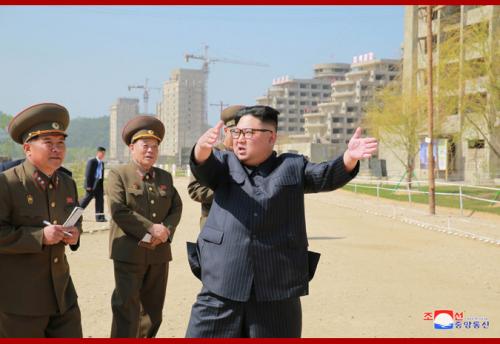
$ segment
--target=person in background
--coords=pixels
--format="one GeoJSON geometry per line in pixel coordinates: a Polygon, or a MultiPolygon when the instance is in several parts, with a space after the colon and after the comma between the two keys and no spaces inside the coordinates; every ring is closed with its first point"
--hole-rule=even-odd
{"type": "Polygon", "coordinates": [[[93,197],[95,200],[95,218],[97,222],[105,222],[107,221],[104,215],[104,161],[106,150],[104,147],[97,147],[96,157],[87,161],[84,186],[86,194],[80,202],[81,208],[86,208],[92,199],[93,197]]]}
{"type": "MultiPolygon", "coordinates": [[[[208,216],[213,199],[213,191],[209,188],[200,184],[192,174],[188,186],[188,191],[189,195],[193,200],[201,203],[200,229],[202,228],[208,216]]],[[[226,150],[232,150],[232,138],[229,131],[232,127],[236,126],[236,113],[241,109],[245,107],[241,105],[236,105],[225,108],[221,113],[220,118],[224,123],[224,141],[214,146],[214,149],[223,151],[226,150]]]]}

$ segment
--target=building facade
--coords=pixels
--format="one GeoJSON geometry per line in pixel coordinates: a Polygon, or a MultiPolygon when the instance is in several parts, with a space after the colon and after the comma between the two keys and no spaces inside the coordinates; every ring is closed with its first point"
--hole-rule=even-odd
{"type": "Polygon", "coordinates": [[[166,131],[164,140],[161,146],[160,153],[163,156],[174,157],[175,161],[183,163],[189,151],[196,142],[199,137],[207,128],[207,117],[205,105],[206,99],[206,94],[205,83],[206,75],[202,70],[190,69],[177,69],[172,72],[169,80],[164,83],[161,102],[158,104],[157,109],[158,118],[164,123],[166,131]]]}
{"type": "Polygon", "coordinates": [[[351,71],[345,75],[345,80],[333,82],[331,100],[319,105],[318,113],[305,114],[306,123],[305,127],[307,132],[312,136],[316,135],[320,137],[322,141],[329,142],[339,146],[341,150],[346,149],[346,144],[360,123],[366,112],[368,103],[372,101],[376,91],[382,88],[397,77],[400,70],[400,60],[392,59],[375,59],[371,53],[365,58],[355,57],[351,66],[351,71]],[[316,123],[318,119],[323,120],[324,124],[319,128],[316,123]]]}
{"type": "MultiPolygon", "coordinates": [[[[500,25],[500,6],[465,6],[433,6],[432,23],[433,59],[436,81],[434,83],[435,117],[440,115],[436,99],[450,93],[450,102],[456,103],[456,107],[444,115],[446,124],[437,135],[439,154],[435,173],[437,177],[455,180],[464,180],[471,183],[488,183],[500,176],[500,160],[498,156],[487,142],[491,142],[500,151],[500,117],[497,110],[496,114],[489,105],[494,96],[498,102],[498,94],[492,94],[490,89],[484,86],[488,81],[486,75],[467,75],[464,69],[473,64],[487,64],[489,59],[493,59],[492,63],[497,64],[495,77],[498,82],[498,54],[500,25]],[[471,125],[465,117],[467,111],[466,98],[478,96],[486,101],[485,112],[480,114],[483,119],[476,122],[477,128],[471,125]],[[478,43],[474,46],[466,43],[470,34],[476,30],[479,25],[485,25],[486,29],[485,43],[496,55],[485,56],[480,47],[483,43],[478,43]],[[456,88],[448,86],[445,93],[443,84],[449,81],[443,81],[437,67],[445,63],[448,70],[454,70],[457,76],[456,88]],[[445,41],[453,35],[457,36],[456,58],[445,57],[445,41]],[[480,135],[480,130],[487,135],[480,135]]],[[[427,57],[427,35],[426,6],[406,6],[405,15],[403,74],[403,93],[409,95],[426,89],[427,57]]],[[[422,150],[419,159],[415,165],[417,178],[427,179],[427,167],[425,163],[425,132],[422,132],[421,139],[422,150]]],[[[386,154],[389,163],[398,164],[394,158],[391,162],[391,154],[386,154]]],[[[453,75],[446,76],[449,80],[453,75]]]]}
{"type": "Polygon", "coordinates": [[[129,151],[122,141],[122,131],[125,124],[131,119],[139,115],[139,99],[133,98],[118,98],[116,102],[111,106],[110,111],[109,156],[109,160],[119,162],[127,162],[129,159],[129,151]]]}
{"type": "Polygon", "coordinates": [[[293,142],[308,142],[328,144],[332,144],[337,147],[336,151],[342,151],[346,148],[346,144],[359,124],[365,113],[367,104],[372,100],[376,91],[383,87],[397,76],[400,70],[400,60],[390,59],[375,59],[372,53],[368,53],[353,58],[353,62],[349,67],[349,71],[344,74],[344,78],[333,81],[331,87],[332,91],[330,99],[318,105],[316,110],[304,114],[304,134],[290,137],[293,142]]]}
{"type": "Polygon", "coordinates": [[[349,65],[342,63],[332,63],[330,64],[319,64],[314,66],[314,77],[309,79],[303,79],[291,78],[287,76],[274,79],[271,87],[264,96],[257,98],[257,104],[270,106],[280,111],[278,126],[278,132],[282,135],[295,135],[304,133],[304,114],[307,113],[317,111],[319,105],[331,98],[331,85],[333,81],[339,80],[343,80],[345,73],[349,71],[349,65]]]}

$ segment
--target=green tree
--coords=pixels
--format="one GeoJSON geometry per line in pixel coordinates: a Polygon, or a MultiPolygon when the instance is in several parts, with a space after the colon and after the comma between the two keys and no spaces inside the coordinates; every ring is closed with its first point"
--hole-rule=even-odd
{"type": "Polygon", "coordinates": [[[419,151],[419,134],[425,127],[426,114],[425,116],[425,105],[426,97],[422,94],[403,94],[402,88],[401,77],[396,79],[377,92],[376,91],[373,101],[367,106],[367,113],[363,121],[363,125],[368,129],[368,131],[389,149],[400,163],[405,167],[407,180],[411,188],[412,178],[415,167],[415,161],[419,151]]]}
{"type": "Polygon", "coordinates": [[[489,21],[482,21],[474,24],[465,26],[463,30],[459,30],[456,25],[444,23],[439,45],[439,58],[437,67],[437,92],[445,99],[449,100],[448,107],[439,110],[445,115],[452,115],[457,114],[461,117],[459,134],[471,138],[480,138],[489,146],[496,158],[500,160],[500,141],[498,137],[500,131],[500,29],[489,21]]]}
{"type": "Polygon", "coordinates": [[[12,116],[10,116],[5,113],[1,111],[0,112],[0,129],[6,129],[8,125],[8,124],[12,118],[12,116]]]}

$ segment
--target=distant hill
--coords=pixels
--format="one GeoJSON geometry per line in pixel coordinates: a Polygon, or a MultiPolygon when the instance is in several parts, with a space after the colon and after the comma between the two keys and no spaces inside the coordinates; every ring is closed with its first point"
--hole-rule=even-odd
{"type": "MultiPolygon", "coordinates": [[[[109,143],[109,116],[94,118],[75,118],[71,120],[68,130],[67,147],[66,162],[85,160],[95,154],[95,148],[100,145],[108,149],[109,143]]],[[[15,144],[10,138],[5,130],[12,117],[0,111],[0,155],[15,158],[23,157],[22,149],[20,145],[15,144]]]]}
{"type": "Polygon", "coordinates": [[[2,127],[0,127],[0,142],[9,138],[9,136],[6,130],[2,127]]]}
{"type": "MultiPolygon", "coordinates": [[[[104,117],[90,118],[75,118],[71,120],[68,130],[67,146],[72,148],[75,147],[81,148],[85,147],[94,148],[98,146],[108,147],[109,143],[109,116],[102,116],[104,117]]],[[[6,128],[12,117],[0,111],[0,128],[6,129],[6,128]]],[[[0,130],[0,142],[7,138],[5,130],[0,130]]]]}
{"type": "Polygon", "coordinates": [[[108,149],[109,143],[109,116],[102,116],[104,117],[90,118],[75,118],[71,120],[68,130],[67,146],[70,148],[90,148],[94,149],[98,146],[102,146],[108,149]]]}
{"type": "Polygon", "coordinates": [[[6,114],[1,111],[0,112],[0,128],[6,129],[8,125],[8,124],[12,118],[13,117],[6,114]]]}

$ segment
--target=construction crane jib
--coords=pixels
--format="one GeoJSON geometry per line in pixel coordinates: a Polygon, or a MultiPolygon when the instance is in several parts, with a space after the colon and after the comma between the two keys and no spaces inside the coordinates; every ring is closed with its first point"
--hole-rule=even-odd
{"type": "Polygon", "coordinates": [[[144,114],[149,114],[148,111],[149,94],[150,90],[161,90],[161,88],[157,87],[150,87],[148,84],[148,78],[146,78],[144,84],[142,85],[129,85],[128,88],[129,92],[133,89],[144,89],[143,96],[144,110],[144,114]]]}

